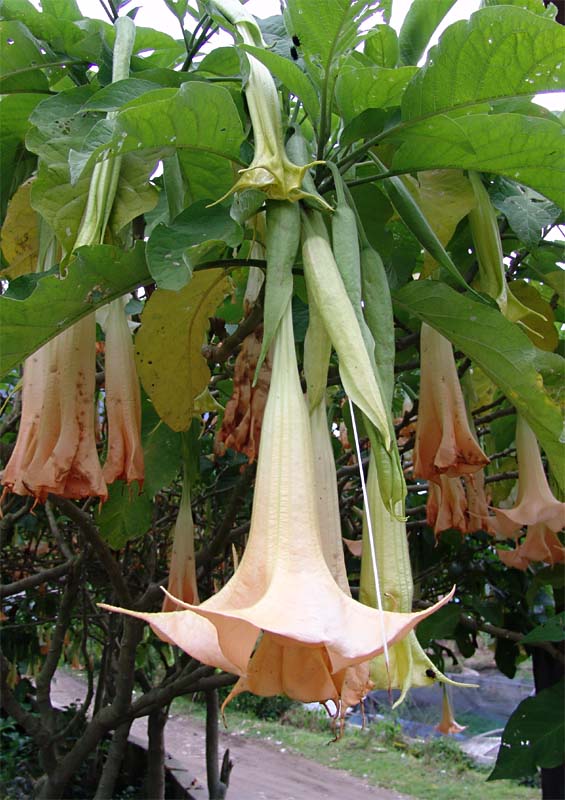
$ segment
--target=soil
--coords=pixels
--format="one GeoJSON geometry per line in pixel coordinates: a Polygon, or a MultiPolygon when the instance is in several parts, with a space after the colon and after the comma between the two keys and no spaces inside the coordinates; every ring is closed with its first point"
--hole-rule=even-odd
{"type": "MultiPolygon", "coordinates": [[[[220,733],[220,756],[228,747],[234,767],[231,774],[227,800],[412,800],[406,796],[393,791],[373,786],[340,770],[330,768],[289,752],[274,743],[252,740],[234,730],[220,733]]],[[[188,789],[195,800],[208,800],[205,777],[205,748],[204,723],[186,715],[172,714],[165,728],[165,743],[169,767],[173,769],[184,786],[188,789]]],[[[57,671],[52,686],[52,704],[61,707],[83,699],[85,693],[85,682],[63,671],[57,671]]],[[[138,744],[147,744],[145,720],[135,720],[130,738],[138,744]]]]}

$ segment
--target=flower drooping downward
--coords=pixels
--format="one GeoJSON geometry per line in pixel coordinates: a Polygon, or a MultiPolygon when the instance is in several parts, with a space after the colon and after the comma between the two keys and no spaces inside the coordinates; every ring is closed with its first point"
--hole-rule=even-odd
{"type": "Polygon", "coordinates": [[[169,577],[166,595],[163,602],[162,611],[178,611],[179,605],[173,598],[177,598],[187,604],[199,604],[196,576],[194,541],[194,525],[192,516],[190,486],[185,474],[177,518],[173,530],[173,542],[169,570],[169,577]]]}
{"type": "Polygon", "coordinates": [[[476,472],[490,461],[480,448],[469,427],[465,405],[457,373],[452,347],[449,341],[432,328],[424,323],[421,329],[421,386],[418,418],[414,451],[414,475],[440,483],[439,475],[453,477],[476,472]]]}
{"type": "Polygon", "coordinates": [[[244,675],[248,674],[250,658],[261,631],[274,635],[282,645],[295,643],[308,649],[308,655],[318,663],[324,662],[330,675],[372,657],[383,650],[382,628],[390,644],[404,636],[420,621],[450,599],[421,612],[404,614],[385,612],[383,616],[349,597],[339,588],[325,561],[322,550],[315,496],[313,456],[309,420],[299,380],[294,343],[291,308],[289,302],[275,337],[272,380],[264,418],[248,545],[235,575],[218,593],[198,606],[183,606],[185,610],[166,613],[146,613],[104,606],[143,619],[200,661],[244,675]]]}
{"type": "Polygon", "coordinates": [[[522,526],[528,526],[525,540],[515,548],[511,550],[498,549],[498,555],[507,566],[525,570],[530,563],[537,561],[551,564],[565,562],[565,549],[556,533],[565,527],[565,503],[559,502],[552,494],[544,469],[537,440],[534,433],[524,419],[518,414],[516,430],[516,444],[519,473],[517,503],[512,509],[495,509],[497,538],[501,539],[509,537],[515,539],[520,538],[522,526]]]}
{"type": "Polygon", "coordinates": [[[95,317],[90,314],[56,337],[26,362],[27,379],[24,386],[29,395],[26,401],[22,446],[16,448],[4,472],[3,483],[6,488],[19,494],[32,495],[43,502],[49,493],[75,499],[90,496],[99,496],[103,501],[108,495],[96,449],[94,392],[95,386],[95,317]],[[41,392],[41,406],[37,393],[41,392]]]}
{"type": "Polygon", "coordinates": [[[144,460],[141,439],[141,402],[139,382],[136,370],[131,336],[122,300],[118,299],[110,304],[106,323],[105,370],[106,406],[108,421],[108,452],[103,471],[106,482],[111,483],[116,480],[122,480],[129,484],[135,480],[142,489],[144,477],[144,460]]]}

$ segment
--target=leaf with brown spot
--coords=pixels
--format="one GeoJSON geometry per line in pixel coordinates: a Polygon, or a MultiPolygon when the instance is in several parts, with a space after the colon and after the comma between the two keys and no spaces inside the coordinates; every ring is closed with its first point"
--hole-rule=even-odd
{"type": "Polygon", "coordinates": [[[201,351],[210,317],[232,288],[222,268],[195,272],[190,282],[179,292],[157,289],[147,303],[142,315],[142,324],[136,339],[136,363],[142,383],[161,418],[175,431],[187,430],[196,411],[196,401],[206,388],[210,378],[210,371],[201,351]]]}
{"type": "Polygon", "coordinates": [[[20,186],[10,200],[1,233],[0,243],[3,254],[9,266],[3,271],[3,275],[13,279],[21,275],[35,271],[38,257],[38,216],[35,210],[31,208],[30,199],[31,188],[34,178],[31,178],[20,186]]]}

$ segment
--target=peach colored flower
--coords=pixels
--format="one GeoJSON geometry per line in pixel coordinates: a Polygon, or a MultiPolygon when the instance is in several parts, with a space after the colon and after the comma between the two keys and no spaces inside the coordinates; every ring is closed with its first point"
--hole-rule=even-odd
{"type": "MultiPolygon", "coordinates": [[[[5,487],[21,494],[30,494],[44,502],[49,493],[76,499],[88,496],[98,496],[102,500],[107,499],[107,490],[96,450],[94,418],[95,359],[95,316],[90,314],[60,334],[40,351],[37,362],[32,362],[32,395],[28,408],[30,423],[26,420],[22,428],[26,443],[23,447],[22,472],[15,476],[11,459],[5,470],[3,480],[5,487]],[[43,396],[41,414],[37,420],[38,409],[36,392],[41,384],[43,396]]],[[[16,458],[22,459],[20,449],[16,458]]]]}
{"type": "Polygon", "coordinates": [[[544,523],[536,523],[528,526],[525,540],[513,549],[507,550],[497,548],[498,556],[506,566],[524,570],[533,562],[544,562],[550,564],[561,563],[565,562],[565,549],[556,533],[544,523]]]}
{"type": "Polygon", "coordinates": [[[182,611],[163,613],[145,613],[103,605],[107,609],[129,614],[144,620],[202,662],[247,676],[251,656],[261,631],[271,634],[278,640],[309,648],[317,664],[326,663],[331,675],[368,659],[384,649],[382,630],[390,644],[406,635],[417,623],[450,599],[450,595],[431,608],[415,613],[378,612],[355,601],[340,590],[323,557],[315,497],[314,468],[309,420],[299,381],[289,302],[275,337],[272,380],[264,419],[248,544],[236,573],[218,593],[199,605],[184,606],[182,611]]]}
{"type": "Polygon", "coordinates": [[[110,304],[105,329],[105,377],[106,409],[108,421],[108,451],[103,470],[105,480],[109,484],[117,480],[122,480],[129,484],[136,480],[141,490],[144,479],[144,459],[141,441],[141,406],[140,389],[135,364],[132,340],[122,300],[118,299],[110,304]]]}
{"type": "Polygon", "coordinates": [[[544,524],[550,531],[557,532],[565,526],[565,503],[559,502],[553,495],[549,486],[541,458],[539,447],[534,433],[524,419],[518,414],[516,428],[516,445],[519,474],[517,500],[513,509],[494,509],[496,517],[497,538],[505,538],[514,535],[522,526],[544,524]]]}
{"type": "Polygon", "coordinates": [[[419,409],[414,450],[414,475],[439,483],[440,474],[452,477],[475,472],[490,462],[478,445],[468,424],[465,405],[457,373],[452,347],[449,341],[432,328],[424,323],[421,329],[421,372],[419,409]]]}
{"type": "Polygon", "coordinates": [[[468,509],[467,500],[462,482],[459,477],[451,477],[442,474],[438,476],[438,484],[430,481],[428,487],[428,497],[426,511],[426,520],[428,525],[433,528],[436,535],[446,530],[453,529],[459,530],[463,533],[468,532],[468,509]]]}
{"type": "Polygon", "coordinates": [[[196,574],[196,568],[194,544],[194,526],[191,507],[191,500],[189,484],[185,477],[176,521],[173,530],[173,543],[170,561],[168,586],[162,607],[163,612],[179,610],[179,605],[173,598],[177,598],[187,604],[199,604],[196,574]]]}
{"type": "Polygon", "coordinates": [[[453,712],[448,692],[445,686],[443,686],[442,717],[440,723],[436,726],[436,730],[446,735],[460,733],[466,729],[466,726],[462,726],[456,722],[453,712]]]}
{"type": "Polygon", "coordinates": [[[481,530],[493,534],[495,519],[489,512],[489,505],[485,489],[485,479],[484,470],[480,470],[471,475],[466,475],[463,477],[467,500],[468,510],[467,533],[470,533],[481,530]]]}

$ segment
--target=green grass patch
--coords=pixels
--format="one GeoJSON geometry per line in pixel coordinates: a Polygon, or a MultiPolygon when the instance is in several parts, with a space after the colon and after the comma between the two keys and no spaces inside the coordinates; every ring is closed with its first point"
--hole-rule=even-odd
{"type": "MultiPolygon", "coordinates": [[[[523,786],[513,781],[485,782],[490,769],[476,767],[454,740],[444,737],[422,742],[404,739],[398,724],[393,721],[383,721],[363,730],[347,727],[341,740],[334,743],[328,719],[322,714],[308,711],[297,704],[284,713],[280,721],[257,719],[245,712],[229,707],[226,712],[227,729],[254,739],[260,738],[273,743],[279,750],[283,748],[300,754],[320,764],[344,770],[375,785],[398,791],[422,800],[449,800],[461,796],[468,800],[539,800],[539,790],[523,786]]],[[[187,713],[201,720],[205,718],[205,706],[179,697],[174,703],[175,713],[187,713]]]]}

